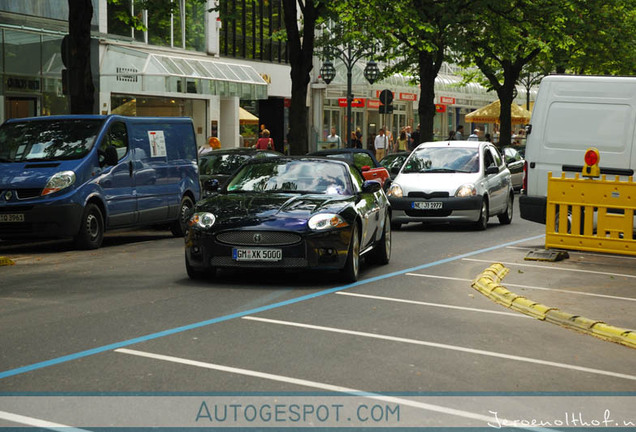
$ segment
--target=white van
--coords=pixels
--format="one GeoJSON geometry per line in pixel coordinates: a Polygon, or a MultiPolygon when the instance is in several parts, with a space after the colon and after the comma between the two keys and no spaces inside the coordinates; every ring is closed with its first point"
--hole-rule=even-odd
{"type": "Polygon", "coordinates": [[[560,177],[564,171],[567,177],[574,177],[574,173],[581,173],[584,163],[584,153],[590,147],[599,149],[601,174],[612,176],[619,175],[623,181],[628,176],[633,176],[636,165],[636,130],[636,77],[562,76],[548,76],[542,80],[528,130],[528,135],[525,153],[526,165],[526,175],[523,192],[519,199],[521,218],[545,224],[548,174],[560,177]]]}

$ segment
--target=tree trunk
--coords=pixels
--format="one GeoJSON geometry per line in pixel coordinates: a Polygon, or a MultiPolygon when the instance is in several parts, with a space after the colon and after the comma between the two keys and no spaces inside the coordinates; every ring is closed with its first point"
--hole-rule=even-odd
{"type": "Polygon", "coordinates": [[[435,103],[435,81],[441,66],[443,58],[443,51],[439,50],[435,52],[430,52],[420,51],[418,55],[420,86],[420,95],[418,105],[418,109],[420,128],[420,142],[434,141],[434,118],[436,114],[435,103]]]}
{"type": "Polygon", "coordinates": [[[513,102],[516,88],[516,84],[519,78],[521,71],[521,67],[510,65],[504,65],[504,80],[503,85],[496,90],[500,101],[500,132],[499,147],[502,148],[510,145],[511,143],[512,132],[511,117],[511,106],[513,102]]]}
{"type": "Polygon", "coordinates": [[[91,53],[90,47],[91,43],[91,23],[93,12],[91,0],[68,0],[69,10],[69,34],[65,39],[62,49],[62,54],[68,70],[66,83],[70,97],[70,114],[92,114],[94,109],[94,88],[90,63],[91,53]]]}
{"type": "Polygon", "coordinates": [[[291,102],[289,117],[290,128],[288,139],[290,154],[301,155],[308,153],[308,111],[306,103],[310,73],[313,67],[314,32],[315,23],[324,5],[317,4],[312,0],[306,0],[303,10],[303,32],[302,37],[298,28],[297,11],[297,0],[283,0],[283,5],[285,25],[287,31],[289,56],[291,69],[290,75],[292,83],[291,102]]]}

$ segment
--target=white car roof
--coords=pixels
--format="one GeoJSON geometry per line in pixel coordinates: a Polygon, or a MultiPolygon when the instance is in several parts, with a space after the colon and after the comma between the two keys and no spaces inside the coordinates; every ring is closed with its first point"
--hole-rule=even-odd
{"type": "Polygon", "coordinates": [[[441,141],[429,142],[421,143],[416,149],[427,147],[444,147],[467,148],[473,148],[477,149],[482,145],[486,144],[486,142],[473,141],[461,140],[455,140],[453,141],[441,141]]]}

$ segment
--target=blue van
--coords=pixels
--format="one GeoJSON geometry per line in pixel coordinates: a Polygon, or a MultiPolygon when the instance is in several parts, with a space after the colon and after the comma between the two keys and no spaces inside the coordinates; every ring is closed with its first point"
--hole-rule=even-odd
{"type": "Polygon", "coordinates": [[[79,249],[99,249],[105,230],[151,225],[170,225],[174,236],[183,236],[186,228],[186,216],[200,196],[196,143],[192,120],[188,118],[159,117],[155,118],[87,115],[67,115],[8,120],[0,126],[0,238],[72,238],[79,249]]]}

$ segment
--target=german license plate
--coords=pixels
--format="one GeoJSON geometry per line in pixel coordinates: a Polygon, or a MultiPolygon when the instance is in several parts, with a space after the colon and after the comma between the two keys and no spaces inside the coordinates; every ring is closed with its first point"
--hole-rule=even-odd
{"type": "Polygon", "coordinates": [[[248,248],[233,248],[232,252],[232,256],[233,260],[238,261],[246,261],[273,262],[282,260],[282,249],[270,249],[248,248]]]}
{"type": "Polygon", "coordinates": [[[421,202],[414,202],[412,203],[413,209],[420,210],[441,209],[442,209],[444,203],[440,202],[433,202],[423,201],[421,202]]]}
{"type": "Polygon", "coordinates": [[[0,223],[15,222],[24,222],[24,214],[0,214],[0,223]]]}

